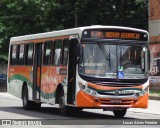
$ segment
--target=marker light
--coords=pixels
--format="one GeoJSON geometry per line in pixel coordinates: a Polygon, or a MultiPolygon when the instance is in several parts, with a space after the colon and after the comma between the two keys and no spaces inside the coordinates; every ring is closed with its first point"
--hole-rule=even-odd
{"type": "Polygon", "coordinates": [[[147,50],[144,46],[143,49],[144,52],[147,50]]]}
{"type": "Polygon", "coordinates": [[[144,90],[145,93],[149,91],[149,87],[147,86],[144,90]]]}
{"type": "Polygon", "coordinates": [[[136,93],[136,96],[139,97],[141,95],[138,93],[136,93]]]}

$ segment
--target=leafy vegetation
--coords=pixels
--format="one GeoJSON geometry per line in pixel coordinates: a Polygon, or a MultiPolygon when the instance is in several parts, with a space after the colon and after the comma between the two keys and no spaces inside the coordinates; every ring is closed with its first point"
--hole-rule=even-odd
{"type": "Polygon", "coordinates": [[[160,97],[160,91],[156,91],[150,90],[150,94],[149,92],[150,96],[153,96],[160,97]]]}
{"type": "Polygon", "coordinates": [[[24,35],[51,31],[56,30],[65,29],[82,26],[95,25],[95,24],[102,25],[116,25],[133,27],[137,28],[148,29],[148,0],[90,0],[13,0],[1,0],[0,3],[0,36],[0,55],[7,56],[8,52],[9,41],[11,37],[24,35]]]}

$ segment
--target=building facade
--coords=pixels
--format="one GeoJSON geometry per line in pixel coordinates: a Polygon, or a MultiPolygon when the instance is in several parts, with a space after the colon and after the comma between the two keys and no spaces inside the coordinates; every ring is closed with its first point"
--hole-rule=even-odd
{"type": "Polygon", "coordinates": [[[152,57],[151,61],[150,66],[151,85],[156,85],[160,86],[160,0],[149,0],[149,26],[150,42],[150,48],[152,57]]]}

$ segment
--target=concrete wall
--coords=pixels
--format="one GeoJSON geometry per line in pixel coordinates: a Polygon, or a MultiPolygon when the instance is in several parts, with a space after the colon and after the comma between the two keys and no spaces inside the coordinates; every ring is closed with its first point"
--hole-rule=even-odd
{"type": "Polygon", "coordinates": [[[150,74],[150,82],[151,84],[150,89],[156,91],[160,91],[160,0],[149,0],[149,26],[150,42],[150,48],[152,57],[151,61],[150,74]]]}

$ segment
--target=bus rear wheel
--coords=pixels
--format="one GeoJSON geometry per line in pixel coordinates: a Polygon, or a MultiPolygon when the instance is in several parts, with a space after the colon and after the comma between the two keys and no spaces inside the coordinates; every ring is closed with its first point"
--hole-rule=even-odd
{"type": "Polygon", "coordinates": [[[28,90],[27,86],[24,86],[23,90],[22,91],[22,96],[23,108],[26,110],[33,110],[34,109],[35,110],[40,109],[41,105],[41,103],[39,102],[37,103],[33,101],[29,101],[28,98],[28,90]]]}
{"type": "Polygon", "coordinates": [[[118,118],[123,118],[125,115],[127,111],[127,109],[122,109],[124,110],[114,110],[113,112],[115,117],[118,118]]]}
{"type": "Polygon", "coordinates": [[[28,100],[28,90],[27,86],[24,86],[23,90],[22,91],[22,97],[23,107],[25,110],[29,110],[33,107],[30,106],[32,106],[32,102],[28,100]]]}

